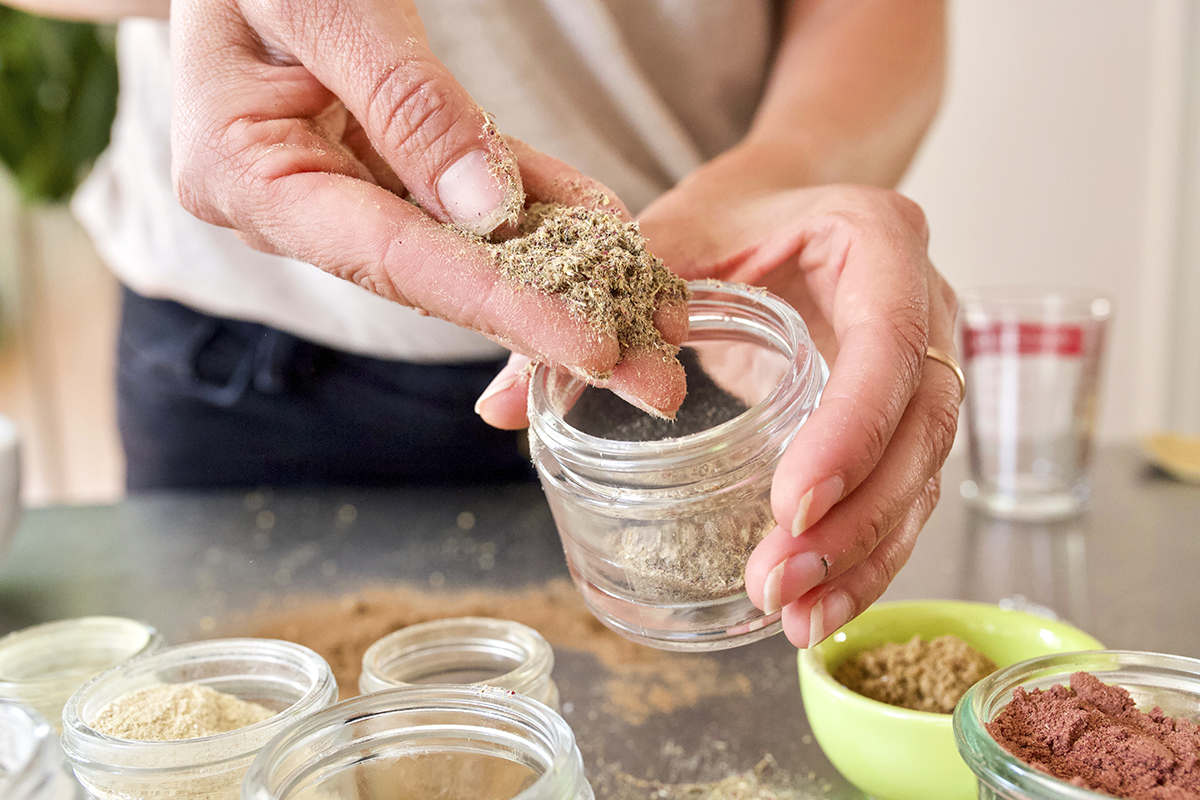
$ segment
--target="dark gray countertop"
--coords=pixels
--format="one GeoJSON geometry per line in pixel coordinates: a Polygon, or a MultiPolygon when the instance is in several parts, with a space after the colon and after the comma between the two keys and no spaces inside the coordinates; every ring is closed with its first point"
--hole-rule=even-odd
{"type": "MultiPolygon", "coordinates": [[[[115,506],[46,508],[27,511],[11,551],[0,565],[0,633],[52,619],[100,613],[145,618],[174,643],[198,636],[203,620],[219,619],[295,591],[315,591],[335,595],[384,582],[417,586],[510,588],[566,574],[561,548],[539,486],[449,490],[175,493],[133,497],[115,506]]],[[[957,493],[965,464],[953,459],[946,467],[942,501],[924,531],[916,550],[884,599],[955,598],[1037,605],[1088,630],[1110,647],[1166,652],[1200,657],[1200,584],[1194,575],[1200,560],[1200,488],[1177,483],[1147,466],[1134,447],[1101,449],[1093,473],[1095,492],[1091,511],[1076,520],[1051,524],[999,522],[971,512],[957,493]]],[[[719,696],[632,724],[606,711],[601,665],[589,654],[558,650],[555,677],[562,691],[564,716],[574,729],[599,798],[618,796],[613,773],[665,781],[711,781],[723,774],[751,768],[767,753],[817,797],[859,797],[830,766],[808,733],[796,681],[794,649],[781,637],[709,656],[724,675],[746,676],[754,690],[748,695],[719,696]]]]}

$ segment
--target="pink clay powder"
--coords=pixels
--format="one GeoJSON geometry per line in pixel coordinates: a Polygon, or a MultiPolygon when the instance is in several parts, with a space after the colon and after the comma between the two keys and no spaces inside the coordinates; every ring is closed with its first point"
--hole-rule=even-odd
{"type": "Polygon", "coordinates": [[[1010,753],[1035,767],[1072,784],[1118,797],[1140,800],[1195,800],[1200,797],[1200,725],[1185,719],[1168,717],[1157,707],[1147,713],[1138,710],[1130,694],[1124,688],[1107,685],[1089,673],[1077,672],[1070,677],[1070,688],[1058,684],[1046,690],[1015,688],[1013,699],[986,727],[994,739],[1010,753]]]}

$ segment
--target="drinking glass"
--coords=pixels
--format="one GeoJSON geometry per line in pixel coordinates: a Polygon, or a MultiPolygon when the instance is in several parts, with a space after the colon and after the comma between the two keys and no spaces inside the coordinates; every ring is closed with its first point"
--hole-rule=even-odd
{"type": "Polygon", "coordinates": [[[961,487],[964,496],[992,515],[1016,519],[1051,519],[1073,516],[1085,506],[1089,491],[1087,476],[1099,403],[1098,384],[1111,302],[1092,290],[1038,286],[1002,286],[965,292],[961,297],[964,367],[968,385],[966,406],[971,478],[961,487]]]}

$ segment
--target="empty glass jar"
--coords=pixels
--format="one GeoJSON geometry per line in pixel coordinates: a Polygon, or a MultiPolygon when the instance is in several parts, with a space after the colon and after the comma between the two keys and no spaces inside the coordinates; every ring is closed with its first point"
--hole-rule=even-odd
{"type": "Polygon", "coordinates": [[[539,365],[530,385],[530,439],[533,458],[554,515],[571,573],[591,611],[609,627],[636,641],[664,649],[707,650],[726,648],[761,639],[780,630],[779,613],[765,616],[746,597],[743,573],[750,551],[775,524],[770,504],[771,479],[783,452],[816,405],[829,372],[798,313],[784,301],[760,289],[711,281],[691,283],[690,334],[679,357],[687,372],[688,396],[673,423],[659,420],[569,374],[539,365]]]}
{"type": "Polygon", "coordinates": [[[476,617],[463,617],[437,620],[411,625],[387,635],[370,646],[364,654],[358,687],[363,694],[403,685],[458,684],[486,684],[516,691],[558,709],[559,691],[550,675],[555,661],[550,644],[536,630],[515,621],[476,617]]]}
{"type": "Polygon", "coordinates": [[[9,701],[0,701],[0,798],[7,800],[73,800],[79,793],[79,787],[65,771],[55,729],[46,719],[29,707],[9,701]]]}
{"type": "Polygon", "coordinates": [[[545,705],[513,691],[487,686],[403,686],[346,700],[296,723],[259,753],[245,778],[242,800],[366,800],[397,796],[397,788],[410,800],[592,800],[594,795],[584,776],[582,760],[572,732],[561,716],[545,705]]]}
{"type": "Polygon", "coordinates": [[[99,673],[125,660],[158,650],[164,641],[158,631],[143,622],[117,617],[96,616],[62,620],[34,626],[0,637],[0,698],[10,699],[32,707],[56,727],[61,729],[61,712],[68,698],[81,685],[99,673]]]}

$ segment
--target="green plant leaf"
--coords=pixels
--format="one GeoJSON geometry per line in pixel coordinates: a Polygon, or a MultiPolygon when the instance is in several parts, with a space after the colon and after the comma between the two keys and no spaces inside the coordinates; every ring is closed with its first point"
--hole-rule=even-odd
{"type": "Polygon", "coordinates": [[[12,174],[25,202],[57,202],[68,198],[108,142],[116,107],[117,75],[113,29],[84,23],[48,19],[0,6],[0,161],[12,174]]]}

